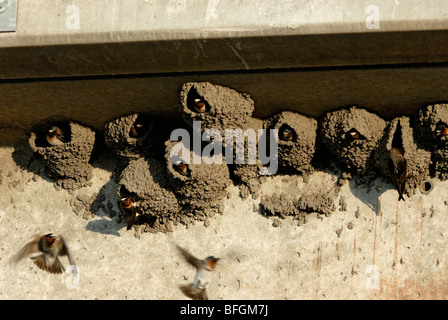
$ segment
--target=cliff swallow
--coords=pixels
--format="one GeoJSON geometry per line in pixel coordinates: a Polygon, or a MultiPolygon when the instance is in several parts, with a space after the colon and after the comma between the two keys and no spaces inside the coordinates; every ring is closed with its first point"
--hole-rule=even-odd
{"type": "Polygon", "coordinates": [[[402,151],[398,148],[392,147],[390,151],[388,162],[388,167],[390,176],[399,194],[399,200],[404,200],[403,196],[405,189],[406,178],[407,172],[407,162],[403,155],[402,151]]]}
{"type": "Polygon", "coordinates": [[[144,131],[145,127],[143,124],[139,123],[133,123],[135,124],[131,126],[130,132],[130,136],[133,138],[139,138],[143,136],[144,135],[144,131]]]}
{"type": "Polygon", "coordinates": [[[61,145],[65,143],[66,142],[64,136],[64,135],[61,129],[55,126],[52,126],[48,131],[46,138],[47,141],[50,145],[55,146],[61,145]]]}
{"type": "Polygon", "coordinates": [[[195,99],[194,102],[194,108],[197,112],[202,113],[204,113],[206,110],[206,104],[200,99],[195,99]]]}
{"type": "Polygon", "coordinates": [[[118,206],[121,214],[125,220],[127,224],[127,230],[130,230],[134,223],[137,215],[136,202],[132,197],[128,196],[122,198],[117,201],[118,206]]]}
{"type": "Polygon", "coordinates": [[[286,141],[291,141],[293,138],[293,133],[292,129],[285,127],[287,128],[284,128],[281,132],[281,138],[286,141]]]}
{"type": "Polygon", "coordinates": [[[183,162],[180,161],[175,164],[174,165],[174,169],[182,175],[187,176],[189,174],[189,170],[188,165],[183,163],[183,162]]]}
{"type": "Polygon", "coordinates": [[[345,135],[346,139],[350,141],[354,141],[360,139],[361,137],[360,133],[355,129],[350,129],[345,135]]]}
{"type": "Polygon", "coordinates": [[[75,266],[74,261],[66,244],[62,236],[56,236],[51,233],[43,235],[39,234],[34,235],[24,246],[13,259],[13,262],[16,263],[24,257],[36,252],[42,252],[39,255],[31,257],[35,264],[41,269],[53,274],[60,274],[66,270],[59,259],[60,256],[66,255],[69,259],[70,265],[75,266]]]}
{"type": "Polygon", "coordinates": [[[437,125],[436,128],[435,132],[437,137],[444,136],[448,134],[448,128],[445,124],[441,123],[437,125]]]}
{"type": "Polygon", "coordinates": [[[196,300],[208,300],[208,297],[206,289],[209,284],[216,269],[217,262],[221,259],[210,256],[203,260],[197,258],[184,249],[178,246],[176,246],[185,259],[189,263],[195,267],[197,271],[193,283],[185,285],[179,286],[180,289],[185,296],[191,299],[196,300]]]}

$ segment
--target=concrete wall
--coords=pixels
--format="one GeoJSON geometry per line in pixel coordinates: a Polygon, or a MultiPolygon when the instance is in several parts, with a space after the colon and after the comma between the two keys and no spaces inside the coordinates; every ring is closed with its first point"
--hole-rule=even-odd
{"type": "MultiPolygon", "coordinates": [[[[199,255],[226,254],[218,280],[211,287],[210,296],[218,299],[447,299],[446,221],[447,215],[446,181],[433,180],[434,187],[430,194],[418,193],[398,203],[396,191],[388,181],[378,178],[369,189],[350,181],[342,186],[338,209],[330,217],[315,217],[300,227],[290,219],[267,219],[256,210],[261,200],[242,199],[236,186],[230,186],[224,214],[214,218],[210,225],[178,226],[169,236],[126,232],[117,221],[116,184],[111,176],[114,166],[107,154],[95,163],[93,185],[74,194],[55,190],[39,162],[22,145],[8,146],[27,139],[33,126],[46,118],[62,117],[77,120],[101,132],[108,120],[132,112],[147,111],[181,120],[177,104],[180,87],[187,81],[208,81],[251,94],[255,102],[254,116],[267,117],[282,110],[293,110],[316,117],[340,107],[356,105],[374,111],[386,119],[413,112],[426,105],[447,100],[448,84],[448,37],[447,2],[434,0],[398,1],[333,1],[179,0],[67,1],[19,0],[15,32],[0,32],[0,201],[1,234],[8,234],[0,244],[5,253],[0,267],[1,298],[138,299],[184,299],[176,284],[193,278],[169,242],[181,243],[199,255]],[[50,228],[70,238],[82,275],[81,290],[66,290],[60,278],[50,277],[24,262],[12,277],[6,260],[30,235],[50,228]],[[114,218],[88,208],[96,197],[109,212],[116,211],[114,218]],[[75,204],[86,197],[87,220],[78,215],[75,204]]],[[[261,196],[310,188],[299,175],[275,177],[262,186],[261,196]]],[[[312,177],[316,185],[336,184],[337,176],[319,172],[312,177]]]]}

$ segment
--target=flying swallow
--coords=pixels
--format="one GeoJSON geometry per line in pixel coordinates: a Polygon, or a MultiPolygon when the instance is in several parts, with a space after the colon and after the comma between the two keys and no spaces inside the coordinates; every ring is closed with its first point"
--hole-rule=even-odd
{"type": "Polygon", "coordinates": [[[134,223],[137,215],[136,202],[132,197],[128,196],[122,198],[117,201],[118,206],[121,214],[125,220],[127,224],[127,230],[130,230],[134,223]]]}
{"type": "Polygon", "coordinates": [[[390,151],[388,162],[388,167],[390,176],[399,194],[399,200],[404,200],[403,196],[405,188],[407,172],[407,162],[403,155],[402,151],[398,148],[392,147],[390,151]]]}
{"type": "Polygon", "coordinates": [[[293,138],[293,131],[289,128],[284,128],[281,132],[281,138],[286,141],[291,141],[293,138]]]}
{"type": "Polygon", "coordinates": [[[194,107],[196,111],[200,113],[204,113],[206,110],[206,104],[200,99],[195,99],[194,102],[194,107]]]}
{"type": "Polygon", "coordinates": [[[46,134],[46,139],[49,144],[53,146],[56,146],[64,144],[66,141],[64,137],[64,135],[61,129],[55,126],[52,126],[48,131],[47,136],[46,134]]]}
{"type": "Polygon", "coordinates": [[[221,259],[213,257],[215,256],[210,256],[203,260],[199,259],[195,257],[187,251],[179,246],[176,246],[187,262],[194,266],[197,271],[193,283],[185,285],[179,286],[180,289],[185,296],[191,299],[196,300],[208,300],[208,295],[206,289],[209,284],[216,269],[217,262],[221,259]]]}
{"type": "Polygon", "coordinates": [[[24,246],[13,259],[14,264],[18,262],[25,257],[36,252],[41,252],[41,254],[31,257],[37,267],[50,273],[55,274],[63,273],[65,269],[58,257],[66,255],[69,259],[70,265],[75,266],[74,261],[66,244],[62,236],[56,236],[51,233],[43,235],[39,234],[34,235],[24,246]]]}

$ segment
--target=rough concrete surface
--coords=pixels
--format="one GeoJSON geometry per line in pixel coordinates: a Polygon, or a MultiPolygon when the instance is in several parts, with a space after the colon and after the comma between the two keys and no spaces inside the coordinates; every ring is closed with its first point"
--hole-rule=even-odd
{"type": "MultiPolygon", "coordinates": [[[[214,255],[221,258],[218,270],[209,288],[209,298],[215,299],[448,299],[448,287],[446,249],[448,244],[446,228],[448,216],[447,182],[431,179],[433,188],[424,194],[419,191],[399,203],[397,192],[387,180],[379,177],[375,182],[376,187],[368,190],[348,179],[340,187],[332,213],[325,217],[311,213],[300,226],[291,216],[279,217],[266,216],[259,211],[260,200],[272,194],[293,193],[306,187],[301,175],[287,175],[268,177],[260,189],[261,199],[242,199],[235,184],[228,185],[222,214],[215,215],[207,222],[174,226],[171,233],[141,233],[136,230],[126,231],[125,222],[120,221],[116,201],[117,184],[112,177],[116,162],[110,153],[103,151],[98,159],[93,162],[92,184],[70,193],[63,189],[56,191],[52,181],[45,176],[42,162],[25,147],[17,146],[0,148],[0,232],[3,236],[0,240],[0,299],[186,299],[177,286],[193,279],[194,271],[179,255],[173,244],[180,244],[199,257],[214,255]],[[8,261],[34,233],[61,233],[66,239],[79,269],[79,289],[67,286],[71,274],[54,275],[44,272],[34,266],[31,260],[25,259],[14,267],[8,261]]],[[[311,178],[332,185],[338,183],[338,172],[314,172],[311,178]]],[[[67,269],[69,263],[64,256],[61,260],[67,269]]]]}

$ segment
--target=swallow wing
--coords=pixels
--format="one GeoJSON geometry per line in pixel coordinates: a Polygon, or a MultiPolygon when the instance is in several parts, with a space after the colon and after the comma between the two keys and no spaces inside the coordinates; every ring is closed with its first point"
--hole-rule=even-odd
{"type": "Polygon", "coordinates": [[[122,216],[125,220],[127,224],[127,230],[130,230],[134,223],[137,215],[137,210],[134,205],[127,209],[122,207],[120,204],[120,201],[117,201],[117,204],[119,208],[120,212],[122,216]]]}
{"type": "Polygon", "coordinates": [[[388,169],[391,176],[393,176],[395,171],[395,166],[394,162],[390,156],[388,159],[388,169]]]}
{"type": "Polygon", "coordinates": [[[186,250],[179,246],[176,246],[177,248],[186,260],[188,262],[192,265],[198,269],[201,267],[201,260],[197,258],[191,254],[186,250]]]}
{"type": "Polygon", "coordinates": [[[404,182],[402,180],[406,179],[407,173],[407,162],[405,158],[403,157],[399,164],[398,169],[399,175],[400,177],[400,181],[404,182]]]}
{"type": "Polygon", "coordinates": [[[206,290],[207,289],[199,289],[195,287],[191,284],[187,285],[179,286],[180,289],[185,296],[193,300],[208,300],[208,296],[206,290]]]}
{"type": "Polygon", "coordinates": [[[58,236],[56,240],[55,241],[56,243],[54,244],[61,247],[59,254],[62,255],[60,256],[66,255],[68,258],[70,265],[75,266],[75,263],[70,251],[66,243],[66,242],[62,236],[58,236]]]}
{"type": "Polygon", "coordinates": [[[403,195],[405,187],[407,175],[407,164],[406,159],[403,158],[399,165],[398,172],[397,182],[400,187],[401,190],[400,190],[403,195]]]}
{"type": "Polygon", "coordinates": [[[13,257],[12,262],[16,263],[25,257],[35,252],[39,252],[39,243],[42,236],[41,234],[36,234],[28,240],[20,251],[13,257]]]}
{"type": "Polygon", "coordinates": [[[63,131],[59,129],[59,131],[57,135],[57,137],[61,142],[66,143],[66,140],[63,132],[61,132],[63,131]]]}

